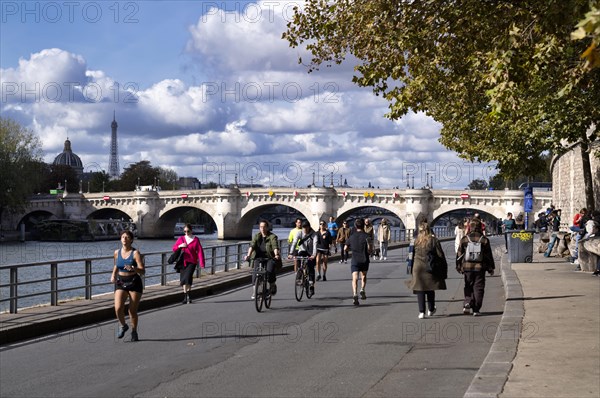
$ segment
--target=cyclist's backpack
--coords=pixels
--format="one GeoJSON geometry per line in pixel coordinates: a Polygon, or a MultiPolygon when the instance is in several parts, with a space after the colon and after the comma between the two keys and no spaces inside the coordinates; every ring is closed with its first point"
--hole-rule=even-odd
{"type": "Polygon", "coordinates": [[[464,261],[467,262],[483,262],[482,246],[481,241],[483,238],[483,234],[478,241],[472,241],[468,235],[467,236],[468,242],[465,254],[464,261]]]}

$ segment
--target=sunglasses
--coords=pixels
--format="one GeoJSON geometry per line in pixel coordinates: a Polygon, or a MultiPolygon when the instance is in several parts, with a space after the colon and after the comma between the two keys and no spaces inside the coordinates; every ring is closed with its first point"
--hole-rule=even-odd
{"type": "Polygon", "coordinates": [[[184,233],[192,232],[190,230],[184,230],[184,233]]]}

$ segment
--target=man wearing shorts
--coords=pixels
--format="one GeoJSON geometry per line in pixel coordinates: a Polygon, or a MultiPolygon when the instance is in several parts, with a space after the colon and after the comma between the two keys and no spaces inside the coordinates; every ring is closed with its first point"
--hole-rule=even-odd
{"type": "Polygon", "coordinates": [[[329,216],[329,221],[327,225],[327,229],[328,229],[330,233],[332,238],[331,242],[331,246],[333,246],[334,252],[335,253],[337,253],[337,243],[336,245],[337,240],[337,236],[338,226],[333,216],[329,216]]]}
{"type": "Polygon", "coordinates": [[[357,290],[358,290],[358,274],[361,273],[361,286],[360,295],[362,300],[366,300],[365,288],[367,279],[367,274],[369,266],[369,260],[373,246],[373,242],[367,233],[364,232],[364,221],[361,219],[357,219],[354,224],[355,228],[355,232],[347,239],[344,249],[347,250],[351,250],[352,254],[351,264],[352,278],[353,302],[355,306],[359,305],[357,290]]]}

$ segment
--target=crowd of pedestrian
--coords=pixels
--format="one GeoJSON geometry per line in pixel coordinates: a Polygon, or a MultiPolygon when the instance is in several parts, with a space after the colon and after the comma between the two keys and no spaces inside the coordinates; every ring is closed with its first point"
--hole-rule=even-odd
{"type": "MultiPolygon", "coordinates": [[[[345,220],[339,227],[334,217],[330,217],[328,222],[320,220],[318,229],[314,231],[309,221],[298,218],[288,236],[289,248],[288,259],[294,259],[294,272],[298,266],[297,257],[306,257],[311,294],[315,292],[315,281],[327,281],[328,258],[332,249],[336,254],[338,243],[340,248],[340,263],[347,263],[350,255],[351,288],[353,305],[358,306],[361,300],[366,300],[367,276],[371,260],[387,261],[388,244],[392,238],[390,225],[387,219],[382,219],[375,234],[375,229],[369,218],[355,220],[352,229],[345,220]],[[374,244],[377,237],[378,249],[374,244]]],[[[464,286],[463,314],[480,315],[485,292],[486,274],[494,275],[495,265],[490,241],[486,235],[484,223],[477,213],[471,218],[464,218],[455,226],[455,267],[457,272],[463,276],[464,286]]],[[[425,220],[419,223],[409,250],[409,271],[412,277],[406,281],[407,287],[417,296],[418,318],[423,319],[436,314],[435,290],[446,290],[446,280],[448,276],[448,264],[440,242],[425,220]]],[[[129,300],[128,308],[131,325],[131,341],[138,341],[138,316],[137,311],[143,292],[143,283],[141,277],[145,272],[143,257],[139,251],[132,246],[134,238],[132,231],[124,231],[120,236],[121,248],[114,251],[114,266],[110,281],[115,284],[114,308],[119,325],[116,337],[123,338],[129,327],[125,319],[125,303],[129,300]]],[[[193,302],[190,293],[196,268],[205,266],[204,252],[199,238],[193,235],[192,225],[186,223],[183,236],[179,237],[172,247],[175,258],[179,258],[176,268],[180,275],[180,284],[183,290],[183,305],[193,302]]],[[[277,291],[276,274],[281,265],[282,255],[278,237],[272,232],[268,221],[262,219],[259,224],[259,232],[253,236],[246,258],[256,268],[260,260],[265,262],[270,294],[275,295],[277,291]]],[[[589,212],[584,207],[574,217],[569,229],[573,235],[574,247],[570,261],[577,263],[581,242],[597,236],[600,232],[600,211],[589,212]]],[[[540,212],[533,226],[543,234],[549,229],[550,237],[544,252],[544,257],[549,257],[560,238],[561,226],[561,210],[551,207],[545,212],[540,212]]],[[[511,212],[500,222],[502,232],[524,229],[526,225],[521,214],[514,220],[511,212]]],[[[600,258],[599,256],[594,275],[600,275],[600,258]]],[[[505,251],[508,249],[505,232],[505,251]]]]}

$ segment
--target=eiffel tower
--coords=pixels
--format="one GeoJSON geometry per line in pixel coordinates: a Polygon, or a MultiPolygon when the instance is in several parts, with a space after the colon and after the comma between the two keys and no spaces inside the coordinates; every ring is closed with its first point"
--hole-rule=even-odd
{"type": "Polygon", "coordinates": [[[113,114],[113,120],[111,124],[111,130],[112,130],[110,151],[109,166],[108,168],[109,172],[109,177],[112,179],[116,179],[120,178],[118,154],[117,133],[117,129],[118,125],[115,116],[115,111],[113,114]]]}

